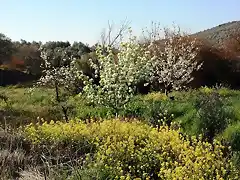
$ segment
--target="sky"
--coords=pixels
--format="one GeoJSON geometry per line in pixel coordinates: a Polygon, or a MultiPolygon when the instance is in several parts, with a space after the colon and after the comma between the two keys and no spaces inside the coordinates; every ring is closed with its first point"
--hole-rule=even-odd
{"type": "Polygon", "coordinates": [[[108,26],[108,21],[115,24],[116,30],[126,18],[136,35],[139,35],[143,27],[150,27],[152,21],[160,23],[162,27],[170,27],[174,23],[178,25],[185,31],[192,33],[207,29],[217,25],[231,21],[240,20],[240,13],[239,9],[240,5],[240,0],[117,0],[38,0],[0,0],[0,32],[15,41],[22,39],[29,41],[67,41],[71,42],[78,41],[91,45],[95,44],[99,40],[102,30],[108,26]]]}

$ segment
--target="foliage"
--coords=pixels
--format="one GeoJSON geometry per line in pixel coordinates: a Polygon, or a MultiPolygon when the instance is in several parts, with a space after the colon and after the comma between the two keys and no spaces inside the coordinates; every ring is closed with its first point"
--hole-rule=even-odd
{"type": "MultiPolygon", "coordinates": [[[[166,95],[162,93],[152,93],[145,95],[141,95],[135,96],[126,104],[126,108],[120,111],[119,114],[122,117],[135,117],[144,120],[154,119],[154,114],[163,113],[165,109],[168,111],[169,115],[174,114],[174,121],[181,122],[182,124],[182,128],[186,128],[185,132],[197,135],[195,128],[196,122],[198,122],[196,114],[194,104],[198,96],[197,95],[200,90],[192,90],[190,91],[172,92],[170,96],[174,95],[175,100],[166,99],[166,95]],[[151,110],[152,108],[156,110],[151,110]]],[[[0,88],[0,94],[4,94],[7,96],[9,103],[13,106],[14,113],[10,114],[9,115],[12,123],[20,120],[24,122],[34,121],[38,115],[47,120],[57,120],[62,117],[61,109],[59,109],[57,104],[53,103],[55,100],[54,89],[50,89],[43,87],[36,87],[29,97],[28,89],[16,86],[11,87],[4,87],[0,88]],[[17,115],[19,111],[21,111],[21,115],[17,115]]],[[[101,106],[95,106],[91,103],[88,103],[87,99],[83,96],[74,96],[67,100],[67,104],[75,107],[68,110],[71,119],[75,118],[75,117],[83,120],[91,118],[99,119],[99,117],[108,119],[109,118],[115,116],[114,111],[109,108],[101,106]]],[[[229,111],[229,117],[233,123],[238,121],[240,117],[239,111],[240,103],[240,91],[220,88],[222,89],[213,90],[219,92],[222,98],[227,98],[227,111],[229,111]]],[[[6,112],[6,103],[0,100],[0,109],[6,112]]]]}
{"type": "Polygon", "coordinates": [[[24,66],[26,71],[31,74],[39,76],[40,74],[41,76],[41,66],[42,60],[40,56],[41,54],[39,50],[41,43],[39,42],[32,42],[32,43],[21,40],[21,42],[14,42],[14,46],[15,46],[17,50],[14,54],[14,57],[24,62],[24,66]]]}
{"type": "MultiPolygon", "coordinates": [[[[165,100],[163,101],[159,99],[158,98],[159,94],[158,92],[155,96],[153,92],[151,95],[141,96],[136,96],[131,99],[127,104],[126,102],[125,108],[119,111],[119,117],[123,118],[127,117],[128,118],[136,118],[144,121],[149,123],[151,125],[155,126],[155,127],[165,123],[169,125],[173,120],[174,116],[173,113],[176,113],[177,117],[180,114],[172,108],[175,106],[169,101],[165,100]],[[155,99],[151,99],[155,97],[158,97],[155,99]]],[[[114,111],[113,109],[103,106],[94,106],[91,104],[85,102],[80,105],[76,105],[76,118],[84,120],[87,119],[94,119],[98,120],[103,119],[107,119],[111,118],[115,116],[114,111]]],[[[165,95],[162,95],[163,98],[165,99],[165,95]]],[[[85,100],[79,100],[82,102],[85,100]]]]}
{"type": "Polygon", "coordinates": [[[85,121],[85,120],[90,119],[94,119],[99,120],[105,118],[107,119],[110,118],[114,117],[115,115],[113,110],[109,108],[103,106],[99,106],[95,107],[91,105],[89,106],[84,105],[82,106],[77,105],[76,110],[76,115],[75,115],[77,119],[81,119],[85,121]]]}
{"type": "Polygon", "coordinates": [[[210,94],[215,90],[211,88],[210,88],[206,86],[204,87],[199,88],[199,90],[201,93],[210,94]]]}
{"type": "Polygon", "coordinates": [[[223,134],[223,138],[229,142],[231,146],[233,151],[240,151],[240,123],[238,122],[239,123],[235,123],[227,127],[223,134]]]}
{"type": "Polygon", "coordinates": [[[185,139],[180,135],[178,130],[169,129],[168,127],[163,126],[158,129],[152,128],[147,125],[137,121],[128,122],[117,120],[109,120],[98,123],[91,123],[85,124],[81,122],[70,121],[69,123],[55,122],[51,122],[50,124],[44,123],[42,125],[36,124],[30,124],[24,128],[24,132],[25,138],[29,140],[33,143],[35,148],[39,147],[43,144],[54,150],[58,147],[64,148],[64,146],[58,146],[64,142],[72,144],[83,144],[81,152],[86,154],[85,165],[87,168],[100,166],[109,171],[115,172],[116,179],[137,178],[157,178],[164,179],[185,178],[196,179],[194,178],[211,179],[215,178],[220,179],[238,179],[239,177],[229,159],[226,158],[223,153],[224,148],[219,142],[215,141],[211,144],[192,137],[191,140],[185,139]],[[92,149],[86,148],[90,146],[96,147],[92,149]]]}
{"type": "Polygon", "coordinates": [[[91,180],[93,179],[98,180],[115,179],[116,173],[117,172],[111,171],[110,171],[106,168],[100,165],[96,165],[93,167],[85,168],[81,169],[77,169],[76,172],[74,172],[70,179],[74,180],[76,179],[87,180],[91,180]]]}
{"type": "Polygon", "coordinates": [[[0,100],[5,102],[6,104],[8,99],[8,98],[5,94],[1,94],[0,96],[0,100]]]}
{"type": "Polygon", "coordinates": [[[100,78],[99,84],[93,84],[94,80],[89,77],[85,77],[84,86],[83,91],[87,98],[93,103],[97,105],[103,105],[114,109],[117,114],[131,98],[134,94],[138,82],[150,79],[149,78],[151,65],[151,60],[148,54],[145,49],[136,43],[136,37],[132,37],[130,33],[129,42],[122,42],[120,46],[120,51],[117,55],[113,53],[113,49],[110,47],[106,48],[104,47],[98,46],[96,53],[98,57],[98,64],[92,62],[91,66],[95,71],[95,76],[100,78]]]}
{"type": "Polygon", "coordinates": [[[81,64],[78,60],[81,56],[86,54],[90,52],[90,48],[80,42],[74,42],[72,46],[67,42],[48,42],[40,47],[41,54],[41,58],[45,61],[41,64],[43,69],[43,75],[40,81],[45,85],[53,85],[55,88],[55,82],[59,86],[63,86],[64,90],[71,93],[77,93],[80,91],[81,87],[80,75],[82,71],[81,64]]]}
{"type": "MultiPolygon", "coordinates": [[[[98,66],[98,58],[96,54],[96,52],[90,52],[92,53],[88,53],[81,56],[81,58],[76,60],[77,66],[78,69],[82,71],[82,72],[85,76],[89,76],[88,77],[93,79],[93,83],[95,84],[99,84],[100,78],[100,77],[95,76],[95,69],[91,66],[91,62],[93,62],[97,64],[98,66]]],[[[83,88],[83,85],[82,86],[83,88]]]]}
{"type": "Polygon", "coordinates": [[[0,33],[0,66],[3,62],[8,61],[9,61],[9,59],[13,53],[14,51],[15,53],[15,49],[11,40],[12,39],[10,39],[4,35],[5,34],[0,33]]]}
{"type": "Polygon", "coordinates": [[[236,122],[229,125],[225,130],[222,135],[219,135],[218,138],[227,142],[231,146],[233,153],[233,158],[232,158],[234,163],[235,163],[238,168],[240,168],[240,122],[236,122]]]}
{"type": "Polygon", "coordinates": [[[214,137],[215,136],[223,131],[227,126],[229,122],[231,117],[226,106],[224,106],[224,101],[218,92],[214,91],[212,92],[206,89],[205,90],[206,94],[200,92],[197,99],[196,98],[195,106],[198,111],[198,115],[199,119],[197,123],[197,132],[202,133],[203,133],[204,137],[212,141],[214,137]]]}
{"type": "Polygon", "coordinates": [[[156,100],[151,99],[147,99],[150,98],[146,96],[146,97],[139,98],[135,98],[126,105],[126,109],[120,112],[120,116],[122,117],[135,118],[140,119],[146,122],[155,127],[159,127],[159,126],[164,124],[170,126],[174,118],[174,116],[169,110],[171,111],[172,106],[169,107],[170,102],[169,101],[165,101],[154,99],[156,100]]]}
{"type": "Polygon", "coordinates": [[[58,67],[66,65],[69,65],[72,59],[80,59],[81,55],[83,55],[91,52],[90,48],[80,42],[74,42],[72,45],[68,42],[63,42],[59,41],[55,42],[49,41],[51,42],[47,42],[40,47],[41,52],[43,52],[44,50],[45,55],[49,60],[49,61],[53,66],[58,67]]]}
{"type": "Polygon", "coordinates": [[[233,58],[240,55],[239,53],[240,49],[240,32],[238,31],[234,31],[236,32],[230,32],[228,37],[225,40],[223,44],[223,48],[228,54],[229,55],[233,57],[231,58],[233,58]]]}
{"type": "Polygon", "coordinates": [[[168,99],[166,95],[166,94],[161,93],[157,92],[151,92],[153,93],[148,93],[145,97],[144,95],[144,100],[149,100],[160,101],[164,101],[168,99]]]}
{"type": "Polygon", "coordinates": [[[81,42],[76,42],[76,41],[71,45],[70,49],[71,53],[72,56],[73,54],[73,58],[80,59],[82,55],[87,54],[85,53],[90,53],[91,51],[91,49],[86,45],[81,42]]]}

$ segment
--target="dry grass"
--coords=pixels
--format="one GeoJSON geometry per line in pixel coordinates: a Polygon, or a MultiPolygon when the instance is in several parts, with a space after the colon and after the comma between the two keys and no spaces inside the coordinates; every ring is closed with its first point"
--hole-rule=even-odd
{"type": "Polygon", "coordinates": [[[30,159],[26,154],[25,150],[23,148],[23,138],[17,133],[7,127],[4,128],[6,129],[0,128],[0,175],[1,179],[10,179],[19,177],[19,172],[25,168],[26,168],[30,161],[30,159]]]}
{"type": "Polygon", "coordinates": [[[45,180],[46,178],[37,170],[28,170],[20,172],[20,176],[19,180],[45,180]]]}
{"type": "Polygon", "coordinates": [[[24,152],[23,152],[20,150],[16,150],[12,152],[11,152],[8,150],[1,150],[0,153],[0,176],[3,177],[17,177],[18,175],[18,171],[23,168],[24,168],[25,156],[24,152]]]}

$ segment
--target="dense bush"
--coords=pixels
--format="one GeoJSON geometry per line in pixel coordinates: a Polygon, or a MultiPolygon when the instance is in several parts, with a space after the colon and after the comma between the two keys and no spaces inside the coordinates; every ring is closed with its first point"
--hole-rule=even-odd
{"type": "Polygon", "coordinates": [[[222,139],[229,143],[232,148],[233,154],[233,162],[238,166],[236,167],[240,168],[240,123],[238,122],[232,124],[227,127],[221,136],[218,136],[218,138],[222,139]]]}
{"type": "Polygon", "coordinates": [[[210,89],[205,89],[205,93],[199,92],[197,100],[196,98],[195,106],[197,110],[198,122],[196,122],[197,129],[196,129],[198,133],[202,133],[204,137],[211,141],[212,141],[215,136],[223,131],[227,126],[229,122],[231,117],[230,113],[225,105],[226,104],[218,92],[214,91],[210,89]]]}
{"type": "Polygon", "coordinates": [[[223,137],[229,141],[231,145],[233,151],[240,151],[240,123],[238,122],[239,123],[235,123],[227,127],[223,134],[223,137]]]}
{"type": "MultiPolygon", "coordinates": [[[[190,142],[187,137],[185,139],[180,135],[178,130],[174,130],[164,126],[159,129],[152,128],[147,125],[135,120],[129,122],[116,120],[104,121],[100,123],[90,123],[86,124],[79,122],[70,121],[69,123],[56,122],[46,123],[34,125],[30,124],[24,128],[24,132],[25,138],[33,143],[35,149],[39,147],[43,148],[42,145],[49,150],[56,151],[59,147],[63,150],[77,144],[81,147],[81,154],[86,156],[84,167],[88,169],[100,168],[101,171],[110,172],[118,179],[148,178],[173,179],[177,178],[204,179],[238,179],[239,176],[230,161],[223,154],[224,147],[215,140],[212,145],[207,142],[202,141],[192,137],[190,142]],[[69,143],[67,147],[60,145],[65,142],[69,143]]],[[[91,178],[94,178],[93,172],[88,174],[93,175],[91,178]]]]}
{"type": "Polygon", "coordinates": [[[173,120],[174,115],[168,110],[170,110],[169,108],[170,102],[166,100],[162,100],[156,99],[151,99],[147,96],[148,97],[140,98],[135,98],[132,102],[128,103],[125,110],[121,112],[121,116],[124,117],[128,117],[141,119],[156,127],[165,123],[169,126],[173,120]]]}

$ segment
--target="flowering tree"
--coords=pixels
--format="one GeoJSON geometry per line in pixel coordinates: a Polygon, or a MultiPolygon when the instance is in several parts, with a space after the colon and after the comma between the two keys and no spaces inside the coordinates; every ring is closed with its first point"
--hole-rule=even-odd
{"type": "MultiPolygon", "coordinates": [[[[91,61],[91,67],[95,69],[95,76],[100,77],[100,81],[98,85],[93,84],[93,80],[85,76],[83,92],[92,103],[103,105],[114,109],[117,115],[119,111],[130,99],[133,95],[135,91],[137,83],[143,80],[150,79],[151,65],[151,61],[150,54],[141,45],[137,43],[136,38],[130,34],[129,42],[121,42],[120,47],[119,53],[115,54],[111,46],[106,47],[100,46],[97,47],[96,53],[98,57],[98,65],[91,61]]],[[[84,78],[83,74],[81,77],[84,78]]]]}
{"type": "MultiPolygon", "coordinates": [[[[72,92],[76,82],[79,82],[80,78],[81,71],[79,71],[76,65],[76,61],[70,57],[68,56],[63,57],[62,62],[63,64],[58,63],[60,64],[53,63],[51,62],[56,62],[55,59],[54,53],[51,53],[51,57],[44,48],[42,49],[41,50],[41,57],[43,60],[42,66],[41,66],[43,69],[41,78],[38,80],[37,85],[54,87],[55,91],[55,96],[56,100],[61,106],[66,121],[68,121],[67,110],[68,110],[65,104],[66,102],[66,97],[64,100],[64,98],[60,96],[60,89],[62,88],[65,92],[64,96],[65,96],[67,91],[70,95],[72,92]],[[65,64],[63,63],[67,61],[71,63],[69,64],[65,64]]],[[[60,48],[58,52],[59,53],[65,54],[64,52],[60,52],[60,48]]]]}
{"type": "Polygon", "coordinates": [[[180,30],[177,31],[175,30],[171,32],[170,30],[165,28],[164,31],[165,36],[164,39],[156,39],[156,35],[151,37],[155,37],[150,43],[148,47],[154,60],[153,65],[153,71],[154,75],[152,77],[152,81],[157,83],[159,86],[163,86],[166,94],[172,89],[178,90],[184,87],[193,80],[192,72],[199,70],[203,64],[198,61],[197,56],[199,52],[198,44],[197,40],[191,37],[180,32],[180,30]]]}

